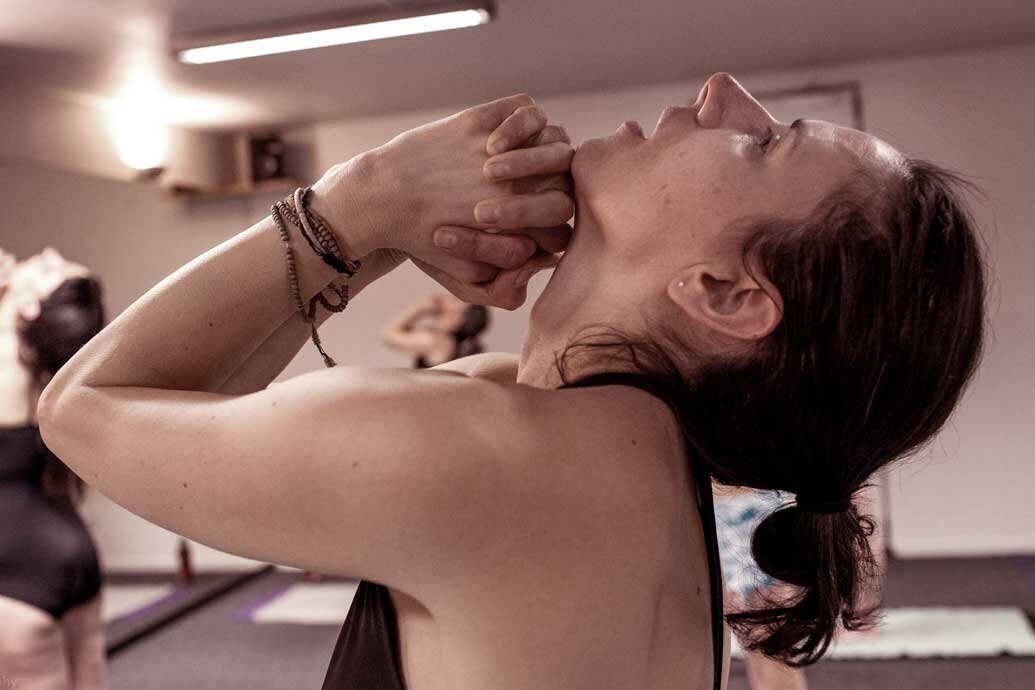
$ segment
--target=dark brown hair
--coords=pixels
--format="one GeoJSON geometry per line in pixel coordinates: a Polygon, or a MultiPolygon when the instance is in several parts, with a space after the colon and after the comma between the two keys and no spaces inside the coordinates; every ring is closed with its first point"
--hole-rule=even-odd
{"type": "MultiPolygon", "coordinates": [[[[974,186],[957,174],[926,161],[909,158],[898,176],[880,178],[864,169],[830,195],[805,219],[753,218],[740,229],[746,267],[749,256],[780,292],[785,307],[780,325],[746,354],[703,356],[663,323],[650,321],[650,332],[636,339],[610,326],[616,337],[570,343],[556,361],[565,385],[567,361],[572,348],[618,349],[610,358],[629,362],[640,380],[671,405],[684,436],[688,463],[702,463],[718,483],[809,495],[813,500],[832,501],[858,492],[875,471],[922,448],[946,422],[979,362],[984,333],[985,271],[977,228],[959,193],[974,186]]],[[[790,596],[770,594],[762,607],[725,616],[745,647],[797,667],[814,663],[826,652],[839,622],[849,631],[873,627],[879,609],[861,607],[862,587],[876,583],[876,565],[867,540],[876,523],[853,506],[847,513],[809,514],[791,503],[763,518],[752,537],[753,556],[763,571],[792,586],[790,596]]]]}
{"type": "Polygon", "coordinates": [[[479,336],[489,325],[490,320],[488,308],[482,305],[469,304],[465,309],[463,323],[451,334],[455,341],[456,345],[455,349],[457,358],[484,352],[479,336]]]}
{"type": "MultiPolygon", "coordinates": [[[[105,326],[105,315],[102,299],[102,286],[95,277],[72,277],[61,283],[40,305],[40,313],[35,320],[19,319],[17,330],[20,339],[19,358],[29,371],[36,391],[40,392],[55,373],[85,344],[105,326]]],[[[60,503],[73,504],[82,498],[84,485],[81,479],[77,476],[48,449],[40,436],[38,442],[46,457],[43,475],[43,489],[49,497],[60,503]]]]}

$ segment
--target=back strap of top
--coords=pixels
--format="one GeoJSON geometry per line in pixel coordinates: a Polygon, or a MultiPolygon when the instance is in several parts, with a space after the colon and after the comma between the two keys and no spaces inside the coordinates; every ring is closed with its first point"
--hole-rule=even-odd
{"type": "Polygon", "coordinates": [[[405,690],[399,648],[397,614],[386,586],[362,579],[358,587],[334,648],[322,690],[405,690]]]}
{"type": "MultiPolygon", "coordinates": [[[[703,525],[708,563],[711,605],[711,623],[713,658],[713,690],[721,690],[724,647],[724,608],[720,558],[716,529],[711,479],[710,475],[700,462],[691,462],[691,468],[695,481],[698,507],[703,525]]],[[[609,372],[587,376],[559,388],[568,388],[610,385],[627,385],[636,387],[654,395],[672,407],[665,390],[648,377],[629,372],[609,372]]]]}

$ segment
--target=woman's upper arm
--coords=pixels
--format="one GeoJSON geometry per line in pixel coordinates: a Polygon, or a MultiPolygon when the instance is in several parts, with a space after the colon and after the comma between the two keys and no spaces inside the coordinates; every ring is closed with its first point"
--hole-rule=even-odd
{"type": "Polygon", "coordinates": [[[520,395],[511,387],[449,373],[338,367],[304,374],[262,391],[237,397],[198,392],[140,388],[77,389],[42,426],[47,444],[88,482],[131,511],[174,532],[223,551],[265,561],[382,582],[414,594],[447,583],[451,576],[471,566],[504,525],[492,519],[520,482],[515,473],[524,471],[520,457],[533,443],[518,411],[520,395]]]}
{"type": "Polygon", "coordinates": [[[382,341],[391,346],[405,349],[412,352],[425,352],[439,345],[444,336],[425,330],[413,330],[407,331],[398,330],[385,332],[382,341]]]}

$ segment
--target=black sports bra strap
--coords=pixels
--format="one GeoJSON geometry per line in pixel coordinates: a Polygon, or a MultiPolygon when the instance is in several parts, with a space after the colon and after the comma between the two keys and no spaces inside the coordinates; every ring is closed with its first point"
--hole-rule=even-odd
{"type": "MultiPolygon", "coordinates": [[[[724,606],[723,587],[710,472],[699,462],[690,462],[697,490],[697,502],[703,526],[708,561],[711,607],[711,624],[713,655],[713,690],[721,690],[724,652],[724,606]]],[[[631,372],[608,372],[588,376],[559,388],[568,388],[607,385],[628,385],[639,388],[658,397],[671,408],[672,404],[663,385],[647,377],[631,372]]]]}
{"type": "Polygon", "coordinates": [[[722,575],[715,519],[711,477],[701,463],[693,463],[693,467],[698,497],[698,503],[704,531],[708,562],[711,597],[711,614],[714,677],[713,686],[714,690],[721,690],[724,649],[724,604],[722,575]]]}

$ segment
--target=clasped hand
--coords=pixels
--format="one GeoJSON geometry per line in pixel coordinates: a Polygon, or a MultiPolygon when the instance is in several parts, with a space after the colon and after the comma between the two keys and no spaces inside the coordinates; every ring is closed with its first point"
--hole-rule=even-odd
{"type": "Polygon", "coordinates": [[[408,258],[457,297],[469,303],[515,309],[524,304],[529,273],[555,266],[570,240],[572,229],[567,223],[573,212],[573,186],[569,171],[574,151],[564,128],[547,124],[547,117],[530,96],[521,94],[482,104],[403,133],[383,145],[331,169],[312,187],[320,209],[339,233],[348,230],[345,241],[364,255],[367,251],[388,252],[400,263],[408,258]],[[435,242],[450,235],[456,241],[451,247],[437,246],[435,242]]]}

